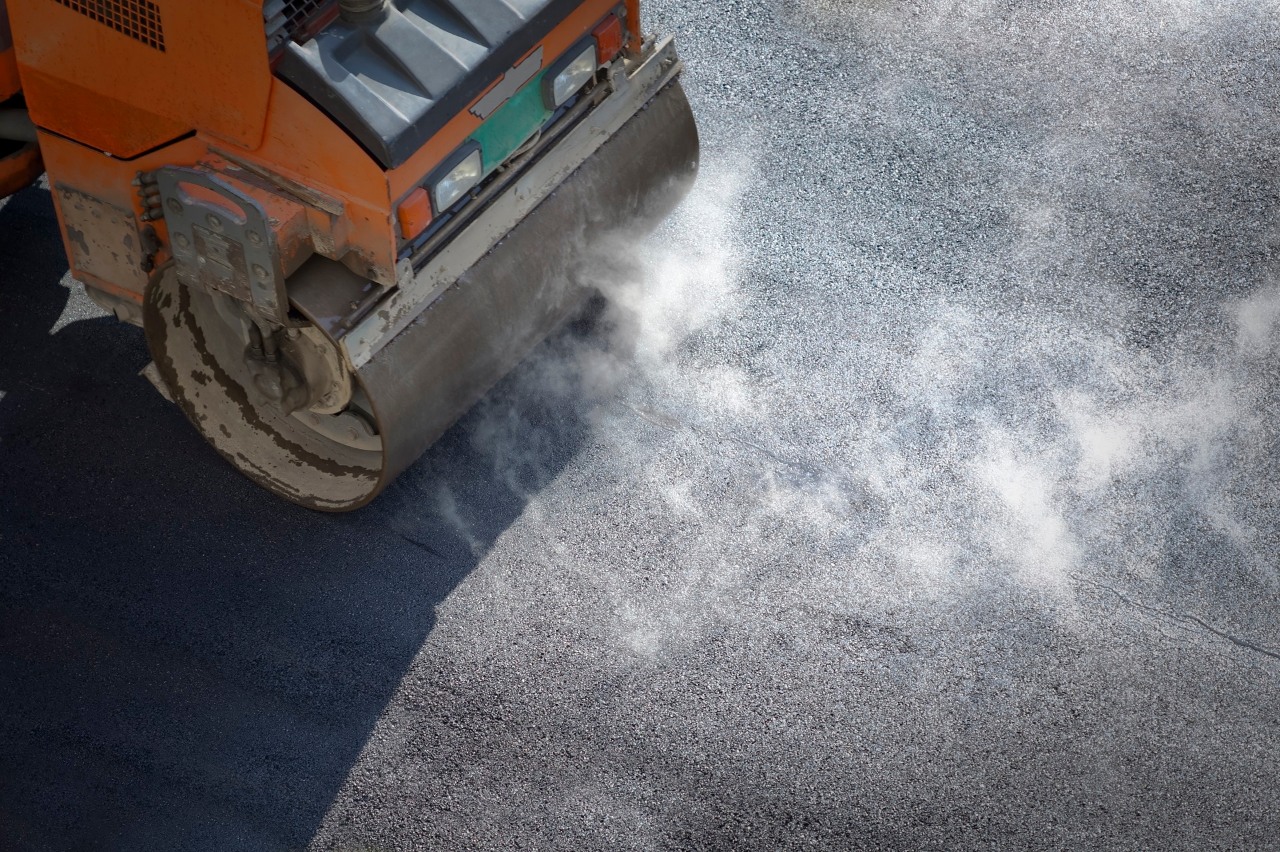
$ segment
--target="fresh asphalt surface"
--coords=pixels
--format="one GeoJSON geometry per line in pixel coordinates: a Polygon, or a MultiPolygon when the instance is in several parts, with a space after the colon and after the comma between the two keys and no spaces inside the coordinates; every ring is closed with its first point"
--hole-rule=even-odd
{"type": "Polygon", "coordinates": [[[653,0],[648,27],[678,35],[704,140],[700,188],[652,241],[626,248],[628,279],[604,282],[612,305],[545,344],[370,508],[349,516],[316,515],[268,497],[230,470],[136,373],[147,360],[140,332],[106,319],[68,279],[47,190],[25,190],[0,211],[0,849],[645,849],[1280,848],[1280,297],[1276,274],[1280,77],[1275,6],[1267,3],[653,0]]]}

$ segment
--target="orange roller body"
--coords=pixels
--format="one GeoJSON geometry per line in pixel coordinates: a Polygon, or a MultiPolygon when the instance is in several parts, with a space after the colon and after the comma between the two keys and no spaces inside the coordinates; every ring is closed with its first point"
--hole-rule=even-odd
{"type": "Polygon", "coordinates": [[[697,164],[697,129],[677,80],[682,68],[671,41],[641,35],[637,0],[288,0],[0,0],[0,195],[12,193],[47,171],[72,274],[121,319],[145,326],[156,367],[152,374],[218,452],[243,473],[284,498],[321,510],[352,510],[375,497],[600,282],[572,279],[585,234],[644,233],[688,191],[697,164]]]}

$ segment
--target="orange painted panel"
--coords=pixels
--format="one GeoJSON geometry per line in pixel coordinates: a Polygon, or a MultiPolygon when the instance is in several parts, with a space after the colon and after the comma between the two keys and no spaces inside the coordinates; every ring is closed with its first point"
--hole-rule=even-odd
{"type": "Polygon", "coordinates": [[[625,5],[627,22],[628,42],[627,47],[633,53],[637,53],[641,50],[643,39],[643,33],[641,28],[640,7],[640,0],[627,0],[625,5]]]}
{"type": "Polygon", "coordinates": [[[0,199],[17,192],[37,180],[44,170],[39,148],[33,145],[29,145],[0,159],[0,199]]]}
{"type": "Polygon", "coordinates": [[[0,53],[0,102],[4,101],[18,93],[21,89],[15,52],[11,49],[0,53]]]}
{"type": "MultiPolygon", "coordinates": [[[[62,212],[58,186],[70,187],[113,206],[132,211],[139,217],[142,211],[140,199],[131,183],[138,171],[153,169],[163,165],[193,165],[204,153],[204,147],[197,139],[189,139],[133,162],[119,160],[55,135],[41,132],[39,142],[54,189],[52,194],[68,258],[73,257],[62,212]]],[[[79,270],[73,270],[74,277],[113,294],[140,301],[142,294],[134,282],[106,282],[79,270]]],[[[154,224],[163,236],[163,220],[154,224]]]]}
{"type": "Polygon", "coordinates": [[[121,157],[132,157],[195,129],[248,149],[260,145],[270,95],[271,77],[266,50],[261,2],[226,0],[215,5],[187,0],[6,0],[26,96],[37,125],[121,157]]]}
{"type": "Polygon", "coordinates": [[[4,101],[16,94],[21,89],[15,53],[12,48],[12,39],[8,21],[5,0],[0,0],[0,102],[4,101]]]}
{"type": "Polygon", "coordinates": [[[182,121],[166,118],[117,98],[74,84],[32,68],[26,68],[24,72],[25,86],[24,92],[33,120],[39,127],[83,142],[88,146],[128,159],[189,132],[191,127],[182,121]]]}
{"type": "Polygon", "coordinates": [[[335,195],[355,198],[391,209],[385,174],[379,165],[341,128],[303,96],[283,82],[274,80],[269,114],[261,145],[248,152],[248,157],[270,169],[300,182],[335,195]]]}
{"type": "MultiPolygon", "coordinates": [[[[347,133],[296,91],[280,81],[274,81],[270,111],[262,145],[252,152],[235,152],[238,157],[295,181],[341,199],[344,205],[343,223],[346,228],[329,256],[337,260],[345,250],[353,250],[358,257],[344,258],[354,270],[389,285],[395,282],[396,224],[385,172],[347,133]]],[[[215,140],[209,140],[215,151],[219,148],[215,140]]]]}

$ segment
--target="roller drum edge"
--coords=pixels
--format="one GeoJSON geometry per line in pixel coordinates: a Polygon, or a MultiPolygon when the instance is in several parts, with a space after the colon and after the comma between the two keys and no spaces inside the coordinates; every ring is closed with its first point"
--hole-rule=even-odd
{"type": "Polygon", "coordinates": [[[373,403],[384,441],[384,466],[379,491],[414,461],[541,341],[578,310],[596,283],[574,275],[574,267],[590,243],[620,232],[642,239],[685,197],[697,173],[698,132],[687,100],[678,80],[661,91],[482,259],[467,272],[357,375],[373,403]]]}

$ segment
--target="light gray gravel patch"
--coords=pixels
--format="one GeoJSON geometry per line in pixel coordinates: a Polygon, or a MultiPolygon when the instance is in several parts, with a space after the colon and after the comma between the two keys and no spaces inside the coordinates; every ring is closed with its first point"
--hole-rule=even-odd
{"type": "MultiPolygon", "coordinates": [[[[568,374],[587,391],[589,436],[569,464],[539,491],[452,597],[315,839],[316,847],[472,844],[483,848],[1273,848],[1280,825],[1277,768],[1278,413],[1274,20],[1259,4],[1006,3],[1002,4],[813,2],[650,3],[648,25],[678,35],[704,137],[704,183],[643,255],[648,273],[620,291],[605,335],[525,369],[531,381],[568,374]],[[470,722],[439,720],[441,681],[468,700],[470,722]]],[[[493,446],[498,468],[529,463],[516,431],[493,446]]],[[[521,410],[520,396],[493,402],[490,418],[521,410]]]]}

